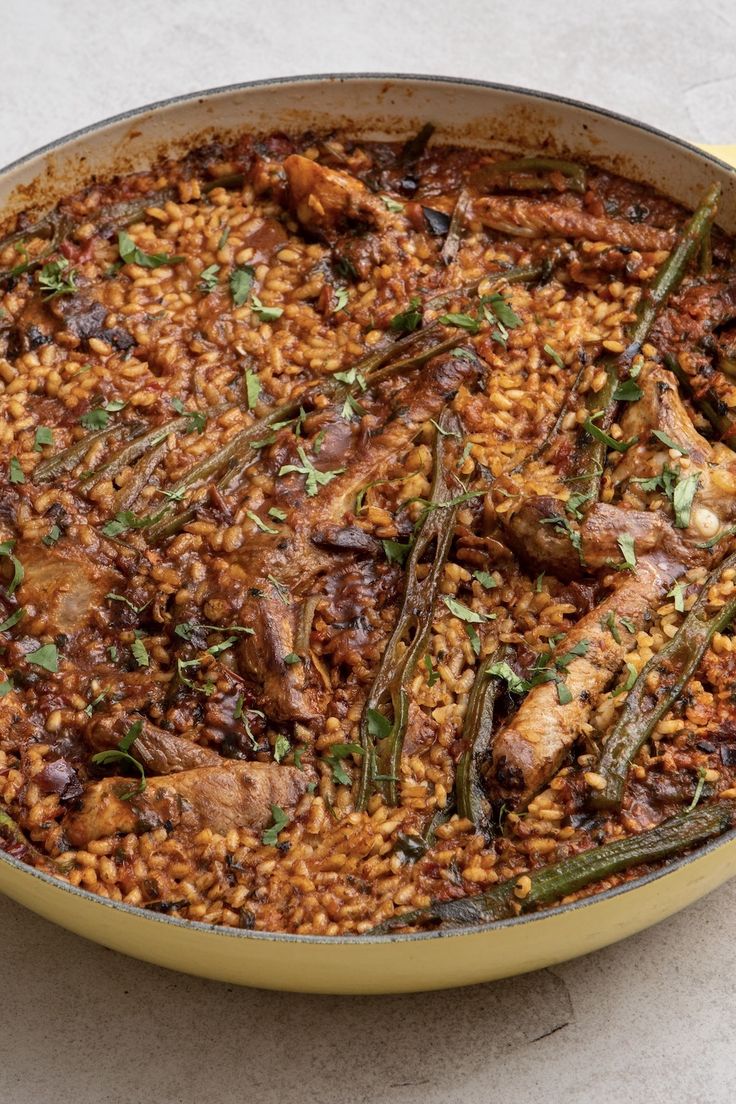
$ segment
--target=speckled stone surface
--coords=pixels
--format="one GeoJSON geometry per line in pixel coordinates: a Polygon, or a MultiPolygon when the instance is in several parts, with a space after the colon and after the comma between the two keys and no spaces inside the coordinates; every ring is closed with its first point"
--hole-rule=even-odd
{"type": "MultiPolygon", "coordinates": [[[[488,1101],[655,1104],[733,1101],[735,1090],[736,881],[662,925],[593,956],[510,981],[438,994],[381,998],[319,998],[241,990],[165,972],[86,943],[0,898],[0,1104],[251,1104],[379,1104],[484,1104],[488,1101]]],[[[728,0],[588,0],[584,3],[410,0],[273,0],[257,5],[234,0],[179,0],[155,4],[141,0],[4,0],[0,9],[2,36],[0,165],[85,123],[169,95],[245,79],[319,71],[409,71],[485,78],[556,92],[631,114],[697,142],[736,141],[736,7],[728,0]]]]}

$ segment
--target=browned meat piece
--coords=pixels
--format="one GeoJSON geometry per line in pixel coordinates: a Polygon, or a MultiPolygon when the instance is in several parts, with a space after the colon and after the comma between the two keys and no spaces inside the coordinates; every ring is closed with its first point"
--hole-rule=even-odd
{"type": "MultiPolygon", "coordinates": [[[[258,705],[268,716],[281,721],[299,720],[304,721],[315,720],[321,713],[321,695],[314,681],[308,655],[295,656],[298,610],[293,606],[284,604],[281,598],[253,597],[246,601],[240,615],[242,622],[255,630],[254,635],[245,637],[238,647],[238,659],[242,673],[260,685],[263,695],[258,705]]],[[[267,583],[269,590],[273,591],[273,584],[267,583]]]]}
{"type": "MultiPolygon", "coordinates": [[[[571,541],[568,529],[570,518],[566,515],[563,501],[550,495],[534,495],[522,499],[509,511],[499,515],[499,520],[509,544],[533,573],[546,572],[562,580],[572,580],[580,577],[584,569],[581,563],[581,557],[571,541]]],[[[496,503],[505,501],[495,495],[496,503]]],[[[510,486],[510,481],[504,481],[504,487],[510,486]]],[[[499,479],[498,488],[502,485],[499,479]]]]}
{"type": "Polygon", "coordinates": [[[669,556],[685,564],[692,564],[697,557],[696,551],[686,545],[662,512],[629,510],[603,503],[596,503],[590,508],[581,526],[581,544],[583,560],[590,571],[622,563],[622,553],[617,539],[624,533],[632,537],[636,555],[640,558],[663,548],[669,556]]]}
{"type": "MultiPolygon", "coordinates": [[[[677,444],[682,445],[691,462],[701,469],[710,461],[712,447],[697,431],[681,399],[676,382],[671,373],[662,368],[656,367],[639,377],[638,381],[643,394],[638,402],[628,404],[620,425],[627,439],[637,435],[640,447],[630,449],[619,462],[615,470],[616,481],[629,476],[629,468],[637,467],[637,476],[645,477],[650,473],[639,466],[644,459],[641,446],[649,446],[649,450],[658,453],[660,462],[663,452],[667,454],[667,446],[651,438],[652,430],[659,430],[677,444]]],[[[652,468],[652,474],[661,469],[661,461],[659,468],[652,468]]]]}
{"type": "Polygon", "coordinates": [[[51,549],[39,543],[21,542],[16,546],[16,554],[24,568],[24,579],[17,592],[18,602],[25,607],[28,615],[44,618],[48,633],[74,635],[88,624],[91,615],[102,603],[105,593],[114,588],[116,572],[96,566],[91,558],[81,558],[59,545],[51,549]]]}
{"type": "MultiPolygon", "coordinates": [[[[130,753],[143,764],[146,770],[159,775],[165,775],[219,763],[222,759],[216,752],[198,745],[185,737],[168,732],[147,720],[143,720],[141,732],[132,745],[130,753]]],[[[130,714],[97,715],[86,733],[87,742],[96,752],[115,748],[136,719],[130,714]]]]}
{"type": "Polygon", "coordinates": [[[642,397],[638,402],[630,404],[621,421],[621,427],[626,437],[639,436],[639,443],[628,450],[613,471],[613,480],[619,485],[629,479],[654,477],[661,473],[665,465],[680,467],[683,475],[698,473],[699,480],[690,515],[690,525],[681,531],[685,540],[697,543],[711,538],[736,518],[736,463],[732,450],[720,443],[712,445],[697,432],[681,399],[674,377],[664,369],[654,368],[641,379],[642,397]],[[662,430],[670,440],[685,450],[686,457],[673,459],[667,445],[651,435],[653,430],[662,430]]]}
{"type": "Polygon", "coordinates": [[[560,237],[605,242],[645,252],[671,249],[676,239],[676,230],[664,230],[640,223],[631,223],[625,220],[595,216],[580,208],[552,202],[492,196],[474,200],[473,213],[484,225],[502,232],[528,237],[560,237]]]}
{"type": "Polygon", "coordinates": [[[566,704],[560,703],[555,682],[545,683],[531,690],[511,722],[497,734],[492,751],[491,795],[493,800],[521,810],[553,778],[567,753],[581,734],[600,698],[619,669],[633,644],[632,636],[620,623],[620,617],[628,618],[640,629],[649,612],[655,609],[675,581],[685,570],[685,566],[661,552],[639,560],[635,576],[623,576],[613,594],[577,623],[559,646],[557,658],[584,642],[588,645],[586,653],[571,660],[559,673],[573,698],[566,704]],[[617,642],[607,623],[612,614],[622,643],[617,642]]]}
{"type": "Polygon", "coordinates": [[[92,841],[109,835],[147,832],[166,823],[180,829],[196,831],[206,826],[223,835],[233,828],[245,827],[260,831],[272,823],[271,805],[277,805],[289,815],[305,792],[311,777],[306,772],[273,763],[250,763],[232,762],[219,766],[203,767],[160,778],[149,778],[144,791],[125,800],[121,796],[136,786],[134,780],[115,776],[87,786],[77,809],[69,812],[62,824],[71,846],[82,847],[92,841]]]}
{"type": "Polygon", "coordinates": [[[673,299],[657,320],[649,339],[659,350],[677,355],[685,344],[694,345],[713,332],[716,328],[724,325],[736,317],[736,281],[732,278],[721,282],[692,284],[673,299]]]}
{"type": "Polygon", "coordinates": [[[332,239],[347,223],[367,223],[372,226],[382,227],[388,220],[388,212],[384,204],[367,189],[359,180],[347,173],[326,167],[299,155],[293,154],[285,159],[283,166],[287,175],[291,197],[298,220],[308,230],[332,239]]]}

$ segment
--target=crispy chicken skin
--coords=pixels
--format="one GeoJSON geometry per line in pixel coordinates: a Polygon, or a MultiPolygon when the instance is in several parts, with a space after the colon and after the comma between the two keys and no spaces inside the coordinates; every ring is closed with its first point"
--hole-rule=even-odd
{"type": "Polygon", "coordinates": [[[71,846],[82,847],[92,841],[109,835],[145,832],[166,823],[182,829],[195,831],[205,826],[223,835],[233,828],[251,828],[257,831],[264,830],[272,820],[272,805],[279,806],[287,815],[293,811],[311,779],[308,773],[288,766],[271,763],[222,761],[220,766],[201,767],[165,777],[150,777],[142,793],[123,799],[137,784],[129,778],[111,777],[87,786],[78,808],[69,812],[62,823],[71,846]]]}

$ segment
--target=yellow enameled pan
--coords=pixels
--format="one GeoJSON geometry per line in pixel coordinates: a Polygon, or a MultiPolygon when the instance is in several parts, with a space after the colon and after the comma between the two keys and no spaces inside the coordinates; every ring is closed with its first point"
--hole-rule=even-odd
{"type": "MultiPolygon", "coordinates": [[[[736,165],[736,147],[708,147],[705,152],[642,124],[579,103],[509,87],[453,79],[383,75],[348,75],[298,78],[245,84],[174,99],[129,113],[71,135],[6,168],[0,175],[0,221],[28,207],[41,212],[94,177],[144,168],[163,154],[176,154],[211,137],[242,131],[346,128],[365,137],[408,137],[427,121],[435,123],[438,140],[551,151],[597,163],[647,183],[691,207],[714,179],[724,187],[719,222],[728,232],[736,233],[736,174],[726,161],[736,165]]],[[[736,830],[658,872],[578,904],[467,930],[402,936],[324,938],[241,931],[176,920],[99,898],[39,872],[0,852],[0,891],[48,919],[108,947],[163,966],[228,982],[285,990],[337,993],[387,993],[457,986],[504,977],[542,967],[597,949],[655,924],[709,892],[736,873],[736,830]]]]}

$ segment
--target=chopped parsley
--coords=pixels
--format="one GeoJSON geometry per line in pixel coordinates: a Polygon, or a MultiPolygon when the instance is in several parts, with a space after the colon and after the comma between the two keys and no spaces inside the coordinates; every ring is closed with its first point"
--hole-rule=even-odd
{"type": "Polygon", "coordinates": [[[355,743],[336,743],[331,746],[325,760],[332,772],[332,779],[336,784],[350,785],[352,781],[341,761],[352,755],[364,755],[362,747],[355,743]]]}
{"type": "Polygon", "coordinates": [[[25,573],[22,564],[12,552],[15,543],[12,539],[4,542],[0,543],[0,557],[6,557],[10,559],[13,570],[13,574],[10,582],[6,588],[9,596],[13,595],[22,581],[25,573]]]}
{"type": "Polygon", "coordinates": [[[540,524],[549,524],[563,532],[567,535],[574,549],[581,555],[582,550],[581,535],[579,531],[573,528],[568,520],[558,516],[546,518],[540,519],[540,524]]]}
{"type": "Polygon", "coordinates": [[[565,365],[559,353],[549,344],[545,344],[543,347],[544,352],[548,355],[558,368],[564,371],[565,365]]]}
{"type": "Polygon", "coordinates": [[[258,317],[260,321],[265,322],[273,321],[281,317],[283,311],[283,307],[275,307],[265,306],[254,293],[251,297],[251,308],[258,317]]]}
{"type": "Polygon", "coordinates": [[[614,640],[618,645],[622,644],[622,639],[615,620],[615,616],[613,610],[610,610],[602,625],[608,628],[614,640]]]}
{"type": "Polygon", "coordinates": [[[454,616],[467,623],[477,624],[485,621],[491,619],[489,615],[479,613],[471,609],[456,599],[448,595],[443,595],[443,600],[448,609],[454,616]]]}
{"type": "Polygon", "coordinates": [[[276,507],[272,507],[267,511],[268,515],[278,522],[281,522],[285,520],[287,516],[286,512],[276,507]]]}
{"type": "Polygon", "coordinates": [[[476,318],[464,313],[451,313],[444,314],[439,317],[439,322],[444,325],[452,326],[463,329],[472,334],[476,334],[480,328],[480,321],[476,318]]]}
{"type": "Polygon", "coordinates": [[[62,530],[58,524],[53,524],[46,535],[42,537],[42,542],[46,547],[51,547],[58,541],[62,534],[62,530]]]}
{"type": "Polygon", "coordinates": [[[271,804],[272,825],[265,830],[261,838],[264,845],[269,846],[276,846],[278,842],[278,834],[285,828],[289,822],[289,818],[281,807],[271,804]]]}
{"type": "Polygon", "coordinates": [[[218,275],[221,266],[217,264],[213,264],[202,270],[197,287],[204,295],[209,295],[218,284],[218,275]]]}
{"type": "Polygon", "coordinates": [[[466,633],[470,642],[472,650],[476,657],[480,656],[481,644],[480,637],[472,624],[466,622],[465,627],[466,633]]]}
{"type": "Polygon", "coordinates": [[[591,436],[608,447],[620,453],[624,453],[638,441],[638,436],[633,437],[627,441],[620,441],[615,439],[595,424],[594,418],[601,416],[599,414],[589,416],[584,423],[584,428],[588,433],[591,436]]]}
{"type": "Polygon", "coordinates": [[[255,271],[253,267],[249,265],[246,265],[234,268],[229,277],[229,286],[233,301],[236,306],[242,306],[247,300],[252,288],[255,275],[255,271]]]}
{"type": "Polygon", "coordinates": [[[27,653],[25,657],[28,662],[40,667],[52,673],[58,672],[58,652],[55,644],[48,644],[40,647],[29,653],[27,653]]]}
{"type": "Polygon", "coordinates": [[[698,804],[701,799],[705,785],[706,771],[705,767],[698,767],[698,780],[692,801],[685,811],[688,813],[692,811],[698,804]]]}
{"type": "Polygon", "coordinates": [[[633,687],[638,677],[638,673],[636,668],[631,662],[627,661],[626,665],[628,672],[625,682],[612,691],[612,696],[614,697],[618,696],[622,693],[630,691],[633,687]]]}
{"type": "Polygon", "coordinates": [[[621,565],[623,569],[634,569],[637,562],[633,537],[629,534],[623,533],[617,539],[617,543],[624,557],[624,563],[621,565]]]}
{"type": "Polygon", "coordinates": [[[291,652],[286,654],[283,658],[284,663],[291,666],[298,664],[302,662],[301,658],[297,653],[291,652]]]}
{"type": "Polygon", "coordinates": [[[249,410],[253,410],[257,405],[261,391],[261,386],[258,374],[247,367],[244,374],[247,405],[249,410]]]}
{"type": "Polygon", "coordinates": [[[480,584],[485,589],[491,589],[496,588],[498,584],[494,576],[485,571],[477,570],[473,572],[473,576],[480,584]]]}
{"type": "Polygon", "coordinates": [[[207,421],[206,415],[202,412],[189,410],[185,407],[181,399],[176,397],[171,400],[172,407],[178,414],[189,417],[189,423],[186,428],[186,432],[190,433],[195,431],[201,434],[205,429],[207,421]]]}
{"type": "Polygon", "coordinates": [[[0,683],[0,698],[2,698],[11,692],[15,690],[15,686],[13,682],[12,678],[9,678],[0,683]]]}
{"type": "Polygon", "coordinates": [[[417,296],[410,299],[409,306],[405,311],[397,313],[391,320],[389,324],[390,331],[396,334],[407,334],[413,332],[418,329],[422,322],[423,314],[421,299],[417,296]]]}
{"type": "Polygon", "coordinates": [[[290,464],[282,466],[278,472],[279,477],[289,473],[294,472],[305,475],[305,489],[308,496],[312,497],[316,495],[320,486],[326,485],[343,472],[344,468],[337,469],[333,471],[321,471],[314,466],[312,462],[307,456],[302,446],[298,446],[297,451],[302,465],[290,464]]]}
{"type": "Polygon", "coordinates": [[[22,618],[25,614],[25,610],[24,607],[20,607],[7,617],[0,625],[0,632],[4,632],[15,626],[22,618]]]}
{"type": "Polygon", "coordinates": [[[255,524],[257,528],[263,532],[270,534],[277,534],[278,530],[264,522],[254,511],[247,509],[245,511],[246,516],[255,524]]]}
{"type": "Polygon", "coordinates": [[[384,739],[390,735],[393,727],[390,721],[379,711],[369,707],[366,712],[368,728],[369,734],[376,739],[384,739]]]}
{"type": "Polygon", "coordinates": [[[117,762],[131,765],[140,775],[140,780],[135,788],[119,795],[121,800],[128,800],[137,794],[143,792],[146,788],[147,784],[144,766],[141,762],[130,754],[131,747],[142,731],[143,722],[139,719],[131,725],[123,738],[119,741],[117,748],[98,752],[92,756],[91,762],[102,766],[117,762]]]}
{"type": "Polygon", "coordinates": [[[347,305],[349,296],[348,291],[345,287],[340,287],[335,290],[335,305],[333,309],[333,313],[338,313],[344,310],[347,305]]]}
{"type": "Polygon", "coordinates": [[[149,667],[150,663],[150,657],[145,645],[141,639],[137,638],[131,643],[131,652],[138,666],[144,668],[149,667]]]}
{"type": "Polygon", "coordinates": [[[633,378],[630,377],[624,380],[619,381],[612,395],[613,401],[618,401],[635,402],[642,398],[642,390],[633,378]]]}
{"type": "Polygon", "coordinates": [[[487,670],[488,674],[495,676],[505,681],[508,689],[511,693],[518,694],[525,693],[529,688],[529,684],[514,672],[506,660],[489,665],[487,670]]]}
{"type": "Polygon", "coordinates": [[[25,475],[17,457],[11,457],[8,467],[8,476],[11,484],[21,484],[25,483],[25,475]]]}
{"type": "Polygon", "coordinates": [[[43,293],[43,298],[48,301],[64,294],[72,294],[77,290],[76,277],[77,273],[73,268],[69,268],[69,262],[64,257],[56,261],[49,262],[42,267],[38,274],[38,285],[43,293]]]}
{"type": "Polygon", "coordinates": [[[675,526],[681,528],[687,528],[690,523],[691,510],[693,501],[699,482],[699,473],[694,472],[686,476],[679,478],[673,493],[672,502],[675,518],[675,526]]]}
{"type": "Polygon", "coordinates": [[[388,210],[392,213],[400,213],[404,211],[404,204],[386,195],[381,195],[381,199],[388,210]]]}
{"type": "Polygon", "coordinates": [[[682,613],[685,611],[684,601],[685,593],[685,586],[681,581],[677,581],[668,593],[668,596],[673,597],[675,609],[677,612],[682,613]]]}
{"type": "Polygon", "coordinates": [[[131,263],[147,268],[156,268],[170,264],[178,264],[186,259],[182,256],[176,256],[163,253],[150,254],[140,249],[125,230],[121,230],[118,234],[118,248],[119,254],[124,263],[131,263]]]}
{"type": "Polygon", "coordinates": [[[556,682],[556,688],[558,700],[561,705],[569,704],[573,699],[573,695],[567,686],[563,681],[558,679],[556,682]]]}
{"type": "Polygon", "coordinates": [[[54,441],[53,430],[45,426],[39,426],[35,430],[33,452],[40,452],[44,446],[53,445],[54,441]]]}
{"type": "Polygon", "coordinates": [[[424,661],[427,672],[427,683],[430,688],[433,687],[440,677],[433,665],[432,659],[429,655],[425,655],[424,661]]]}
{"type": "Polygon", "coordinates": [[[412,546],[411,542],[404,544],[393,540],[385,539],[382,542],[383,549],[388,563],[404,564],[411,550],[412,546]]]}
{"type": "Polygon", "coordinates": [[[274,760],[279,763],[288,755],[291,749],[291,745],[287,737],[280,733],[276,738],[274,745],[273,754],[274,760]]]}
{"type": "Polygon", "coordinates": [[[671,439],[664,431],[658,430],[652,430],[652,435],[656,438],[669,449],[672,449],[684,456],[688,456],[689,454],[688,450],[671,439]]]}

